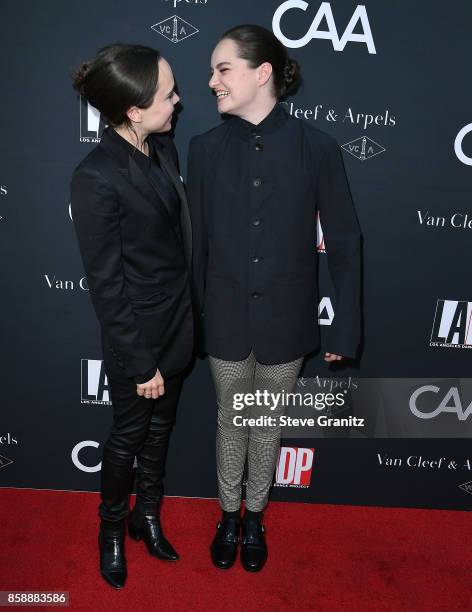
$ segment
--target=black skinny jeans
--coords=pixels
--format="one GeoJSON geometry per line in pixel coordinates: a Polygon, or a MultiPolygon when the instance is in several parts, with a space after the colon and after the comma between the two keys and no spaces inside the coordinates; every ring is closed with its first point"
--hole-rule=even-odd
{"type": "Polygon", "coordinates": [[[163,482],[169,439],[175,421],[177,404],[183,380],[183,375],[177,375],[164,381],[166,393],[155,400],[137,396],[136,385],[132,380],[115,377],[108,377],[113,407],[113,426],[104,448],[101,471],[101,502],[99,508],[99,516],[108,521],[118,521],[125,518],[129,511],[129,495],[132,484],[134,459],[136,455],[138,465],[136,477],[137,510],[155,512],[158,503],[163,494],[163,482]]]}

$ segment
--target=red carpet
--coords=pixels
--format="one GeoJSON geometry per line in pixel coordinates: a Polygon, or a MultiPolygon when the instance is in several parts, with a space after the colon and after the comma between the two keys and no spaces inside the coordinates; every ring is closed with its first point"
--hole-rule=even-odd
{"type": "Polygon", "coordinates": [[[272,503],[264,515],[270,555],[267,564],[260,574],[246,573],[238,563],[229,571],[217,570],[210,562],[208,550],[219,515],[217,501],[166,497],[162,516],[166,533],[181,555],[179,563],[171,564],[150,557],[142,544],[127,539],[128,580],[124,590],[114,591],[99,576],[96,538],[98,494],[4,489],[0,489],[1,503],[0,590],[67,590],[70,594],[70,610],[149,611],[160,610],[202,612],[224,612],[273,610],[360,611],[439,611],[472,610],[470,591],[472,586],[471,515],[467,512],[280,503],[272,503]]]}

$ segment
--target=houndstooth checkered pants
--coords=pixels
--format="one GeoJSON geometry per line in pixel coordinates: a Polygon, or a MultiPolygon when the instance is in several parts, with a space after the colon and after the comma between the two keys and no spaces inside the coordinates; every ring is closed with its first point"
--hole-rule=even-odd
{"type": "Polygon", "coordinates": [[[262,511],[267,503],[274,473],[279,449],[281,428],[277,420],[286,410],[281,401],[274,411],[267,407],[245,406],[237,411],[233,404],[234,394],[253,393],[266,390],[271,393],[292,392],[302,365],[303,357],[285,364],[267,365],[259,363],[252,352],[245,360],[235,362],[209,357],[210,368],[214,382],[218,407],[216,445],[216,457],[219,498],[222,509],[226,511],[236,511],[240,509],[242,496],[242,483],[246,456],[248,461],[248,476],[246,492],[246,508],[254,512],[262,511]],[[278,424],[259,426],[238,426],[232,421],[236,415],[245,418],[256,418],[262,415],[273,417],[278,424]]]}

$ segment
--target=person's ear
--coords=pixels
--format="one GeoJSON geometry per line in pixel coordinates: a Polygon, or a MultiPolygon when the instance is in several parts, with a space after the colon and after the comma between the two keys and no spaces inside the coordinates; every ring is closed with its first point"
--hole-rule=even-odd
{"type": "Polygon", "coordinates": [[[258,68],[258,85],[260,86],[265,85],[270,78],[272,74],[273,71],[272,66],[269,62],[263,62],[258,68]]]}
{"type": "Polygon", "coordinates": [[[126,114],[129,119],[135,123],[140,123],[142,120],[142,116],[141,109],[135,106],[131,106],[127,111],[126,114]]]}

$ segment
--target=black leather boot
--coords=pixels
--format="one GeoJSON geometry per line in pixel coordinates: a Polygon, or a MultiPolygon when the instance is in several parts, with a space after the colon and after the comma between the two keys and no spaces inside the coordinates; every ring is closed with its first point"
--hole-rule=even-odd
{"type": "Polygon", "coordinates": [[[163,560],[174,561],[178,560],[179,556],[173,547],[165,537],[162,530],[159,517],[159,505],[152,512],[147,510],[143,513],[135,509],[130,513],[128,521],[128,532],[131,538],[137,541],[143,540],[145,543],[150,554],[163,560]]]}
{"type": "Polygon", "coordinates": [[[98,539],[100,555],[100,566],[101,574],[106,581],[113,587],[118,589],[124,586],[127,576],[127,568],[124,550],[125,532],[125,520],[117,521],[107,521],[103,519],[101,521],[98,539]]]}
{"type": "Polygon", "coordinates": [[[267,559],[267,548],[265,540],[265,531],[263,526],[260,521],[254,520],[243,520],[242,525],[242,543],[240,556],[243,567],[248,571],[253,572],[260,571],[263,567],[267,559]]]}
{"type": "Polygon", "coordinates": [[[211,545],[211,555],[214,565],[220,569],[228,569],[234,564],[237,554],[237,548],[239,541],[240,521],[233,518],[220,521],[217,525],[217,532],[211,545]]]}

